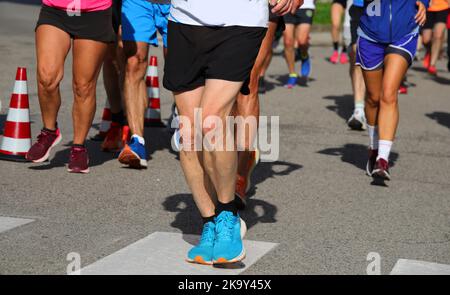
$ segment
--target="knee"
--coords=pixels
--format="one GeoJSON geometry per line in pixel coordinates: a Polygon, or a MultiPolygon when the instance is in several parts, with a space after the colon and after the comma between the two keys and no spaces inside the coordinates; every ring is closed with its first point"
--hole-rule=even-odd
{"type": "Polygon", "coordinates": [[[394,89],[393,87],[386,87],[383,91],[381,97],[381,102],[385,105],[395,105],[397,102],[398,89],[394,89]]]}
{"type": "Polygon", "coordinates": [[[304,48],[308,47],[309,44],[308,37],[305,37],[298,39],[297,43],[298,42],[299,49],[300,48],[304,48]]]}
{"type": "Polygon", "coordinates": [[[82,79],[74,79],[73,84],[73,89],[75,100],[81,102],[79,101],[84,102],[88,100],[88,99],[92,99],[94,96],[96,86],[96,82],[94,81],[89,81],[82,79]]]}
{"type": "Polygon", "coordinates": [[[50,67],[45,66],[43,67],[39,67],[38,70],[37,76],[38,84],[40,88],[47,92],[52,92],[57,91],[60,82],[63,78],[63,71],[59,71],[55,70],[50,67]]]}
{"type": "Polygon", "coordinates": [[[366,97],[365,102],[368,107],[374,108],[379,106],[379,94],[375,94],[368,91],[366,97]]]}
{"type": "Polygon", "coordinates": [[[285,37],[284,40],[284,44],[285,48],[290,49],[290,48],[294,48],[294,39],[290,37],[285,37]]]}
{"type": "Polygon", "coordinates": [[[147,58],[144,54],[140,54],[138,53],[135,55],[127,58],[126,70],[126,74],[128,78],[135,80],[136,79],[140,79],[144,77],[147,66],[147,58]]]}

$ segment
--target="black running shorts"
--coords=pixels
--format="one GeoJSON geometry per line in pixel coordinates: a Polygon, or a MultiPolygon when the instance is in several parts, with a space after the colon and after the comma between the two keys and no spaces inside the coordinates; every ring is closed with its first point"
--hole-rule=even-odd
{"type": "Polygon", "coordinates": [[[64,31],[72,37],[70,38],[85,39],[108,43],[115,42],[116,37],[114,32],[112,23],[113,17],[111,8],[105,10],[89,12],[81,12],[80,15],[72,16],[65,10],[55,8],[43,5],[41,9],[38,21],[36,26],[36,30],[41,25],[50,25],[58,28],[64,31]]]}
{"type": "Polygon", "coordinates": [[[438,23],[442,23],[446,24],[449,11],[448,9],[444,9],[446,10],[438,11],[427,11],[427,17],[426,22],[422,29],[433,29],[436,24],[438,23]]]}
{"type": "Polygon", "coordinates": [[[347,0],[333,0],[333,4],[336,3],[337,3],[343,6],[344,10],[347,6],[347,0]]]}
{"type": "Polygon", "coordinates": [[[284,20],[286,24],[300,25],[301,24],[308,24],[312,25],[314,16],[314,10],[312,9],[298,9],[295,14],[293,14],[289,13],[284,16],[284,20]]]}
{"type": "Polygon", "coordinates": [[[206,79],[216,79],[239,82],[245,82],[240,92],[246,96],[249,92],[248,85],[250,74],[267,28],[234,26],[224,27],[213,27],[189,25],[169,21],[168,30],[168,52],[165,63],[163,84],[166,89],[175,92],[181,92],[191,90],[204,85],[206,79]]]}

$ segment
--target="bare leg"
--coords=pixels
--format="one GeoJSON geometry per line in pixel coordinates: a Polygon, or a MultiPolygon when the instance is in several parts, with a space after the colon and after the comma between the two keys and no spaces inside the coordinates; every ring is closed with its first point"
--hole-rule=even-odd
{"type": "Polygon", "coordinates": [[[117,44],[109,44],[106,56],[103,65],[103,79],[108,101],[110,105],[111,113],[119,113],[122,109],[122,104],[120,84],[119,75],[120,77],[120,70],[117,57],[117,44]]]}
{"type": "MultiPolygon", "coordinates": [[[[221,203],[229,203],[234,200],[234,196],[237,170],[237,153],[235,150],[231,151],[208,151],[204,149],[203,154],[204,164],[204,168],[211,180],[217,193],[218,199],[221,203]]],[[[203,112],[203,121],[210,116],[217,116],[222,122],[223,130],[223,143],[226,144],[226,138],[227,130],[226,117],[230,115],[233,106],[237,95],[243,83],[212,79],[207,79],[201,103],[201,107],[203,112]]],[[[212,129],[207,127],[203,126],[203,135],[207,134],[212,129]]]]}
{"type": "Polygon", "coordinates": [[[365,111],[367,122],[370,126],[378,126],[378,114],[380,106],[380,100],[382,91],[383,71],[382,69],[374,71],[363,71],[364,80],[367,89],[367,93],[365,107],[365,111]]]}
{"type": "Polygon", "coordinates": [[[144,116],[146,108],[148,104],[147,99],[145,80],[147,65],[149,45],[143,42],[136,42],[124,41],[124,50],[127,60],[125,72],[124,95],[126,114],[131,133],[143,137],[144,135],[144,116]]]}
{"type": "Polygon", "coordinates": [[[84,144],[87,135],[91,126],[95,114],[96,104],[96,89],[97,81],[105,55],[107,48],[106,43],[89,40],[79,39],[75,39],[73,47],[73,83],[74,101],[72,113],[73,117],[74,133],[73,144],[84,144]]]}
{"type": "Polygon", "coordinates": [[[296,38],[298,46],[299,49],[302,55],[304,55],[308,53],[309,47],[309,42],[311,26],[310,24],[303,23],[305,24],[300,24],[296,29],[296,38]]]}
{"type": "Polygon", "coordinates": [[[291,74],[295,73],[295,51],[294,47],[295,43],[294,35],[295,27],[293,24],[286,24],[286,28],[284,32],[283,31],[284,46],[284,50],[285,58],[288,68],[289,74],[291,74]]]}
{"type": "Polygon", "coordinates": [[[202,151],[196,151],[194,145],[195,133],[194,118],[194,109],[200,107],[201,98],[205,87],[200,87],[194,90],[181,93],[175,93],[175,98],[181,121],[181,140],[184,147],[186,147],[188,143],[188,136],[190,140],[190,145],[188,149],[185,148],[180,151],[180,162],[188,185],[193,195],[194,201],[202,217],[210,217],[215,215],[215,193],[210,180],[203,167],[203,158],[202,151]],[[190,133],[187,132],[188,129],[183,129],[188,123],[190,126],[190,133]],[[188,119],[188,121],[184,121],[183,117],[188,119]]]}
{"type": "Polygon", "coordinates": [[[352,82],[352,86],[353,90],[354,98],[355,105],[359,103],[364,103],[364,100],[366,89],[363,76],[361,67],[356,65],[355,66],[356,54],[356,45],[352,45],[352,49],[350,53],[350,74],[352,82]]]}
{"type": "Polygon", "coordinates": [[[337,3],[333,3],[331,7],[331,14],[332,30],[331,28],[332,42],[336,43],[340,41],[340,36],[341,22],[342,16],[344,12],[344,8],[341,4],[337,3]]]}
{"type": "Polygon", "coordinates": [[[71,46],[71,40],[69,35],[63,31],[55,27],[48,25],[40,25],[36,31],[36,45],[38,94],[42,118],[44,127],[52,130],[56,129],[57,116],[61,103],[61,99],[59,87],[59,83],[63,79],[64,71],[64,62],[71,46]]]}
{"type": "Polygon", "coordinates": [[[431,49],[431,59],[430,64],[431,66],[435,66],[440,54],[441,50],[442,49],[445,37],[444,36],[446,25],[445,23],[438,23],[434,26],[433,33],[431,49]]]}
{"type": "Polygon", "coordinates": [[[399,117],[398,102],[398,90],[408,68],[408,62],[402,57],[395,54],[390,54],[385,57],[385,68],[383,78],[383,82],[379,113],[378,116],[379,132],[380,140],[385,140],[392,141],[394,140],[398,124],[399,117]]]}

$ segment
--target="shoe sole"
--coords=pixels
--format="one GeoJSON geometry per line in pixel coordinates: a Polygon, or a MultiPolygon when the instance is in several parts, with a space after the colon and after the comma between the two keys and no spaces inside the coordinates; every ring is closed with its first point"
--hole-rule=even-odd
{"type": "Polygon", "coordinates": [[[228,260],[224,258],[220,258],[218,259],[213,261],[213,264],[216,265],[232,264],[235,263],[240,262],[245,259],[246,255],[245,248],[243,247],[241,252],[237,257],[230,260],[228,260]]]}
{"type": "Polygon", "coordinates": [[[206,261],[200,256],[198,256],[193,259],[186,258],[186,261],[190,263],[196,264],[207,265],[213,265],[213,262],[211,261],[206,261]]]}
{"type": "Polygon", "coordinates": [[[369,168],[370,167],[369,160],[366,165],[366,175],[370,177],[373,175],[373,169],[371,172],[369,168]]]}
{"type": "Polygon", "coordinates": [[[355,119],[352,120],[347,124],[350,129],[354,130],[363,131],[364,129],[364,124],[359,121],[355,119]]]}
{"type": "Polygon", "coordinates": [[[372,176],[373,178],[378,179],[390,181],[391,179],[390,174],[385,171],[386,170],[377,169],[373,171],[372,176]]]}
{"type": "Polygon", "coordinates": [[[60,133],[59,135],[55,140],[47,151],[45,155],[41,158],[36,160],[32,160],[33,163],[41,163],[45,161],[49,158],[50,154],[51,151],[53,147],[54,147],[61,142],[62,138],[62,136],[60,133]]]}
{"type": "Polygon", "coordinates": [[[90,172],[89,168],[85,169],[86,170],[70,169],[68,167],[67,171],[71,173],[73,173],[86,174],[90,172]]]}
{"type": "Polygon", "coordinates": [[[125,149],[120,154],[118,159],[120,163],[130,166],[131,168],[138,169],[147,168],[147,161],[142,159],[135,153],[130,149],[125,149]]]}

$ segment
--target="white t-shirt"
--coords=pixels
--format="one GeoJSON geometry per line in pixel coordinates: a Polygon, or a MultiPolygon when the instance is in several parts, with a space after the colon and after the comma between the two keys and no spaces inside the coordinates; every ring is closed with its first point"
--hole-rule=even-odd
{"type": "Polygon", "coordinates": [[[257,27],[267,27],[268,23],[269,13],[268,0],[171,0],[171,6],[169,20],[189,25],[208,26],[234,26],[257,27]]]}
{"type": "Polygon", "coordinates": [[[304,0],[304,1],[303,5],[299,8],[302,9],[315,9],[315,0],[304,0]]]}

